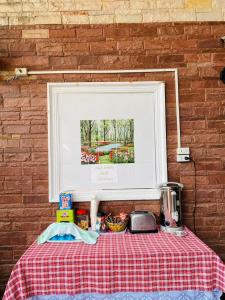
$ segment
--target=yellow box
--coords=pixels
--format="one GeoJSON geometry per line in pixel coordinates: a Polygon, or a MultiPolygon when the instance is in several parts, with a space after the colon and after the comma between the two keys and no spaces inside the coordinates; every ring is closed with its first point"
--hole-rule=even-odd
{"type": "Polygon", "coordinates": [[[56,216],[57,222],[74,222],[74,211],[72,210],[57,210],[56,212],[56,216]]]}

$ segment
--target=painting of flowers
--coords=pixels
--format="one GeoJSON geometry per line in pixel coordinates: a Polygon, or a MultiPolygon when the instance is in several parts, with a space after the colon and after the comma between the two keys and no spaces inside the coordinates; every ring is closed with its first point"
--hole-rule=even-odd
{"type": "Polygon", "coordinates": [[[126,163],[126,164],[135,162],[134,147],[134,119],[118,119],[116,120],[81,120],[80,123],[81,151],[81,164],[117,164],[126,163]]]}

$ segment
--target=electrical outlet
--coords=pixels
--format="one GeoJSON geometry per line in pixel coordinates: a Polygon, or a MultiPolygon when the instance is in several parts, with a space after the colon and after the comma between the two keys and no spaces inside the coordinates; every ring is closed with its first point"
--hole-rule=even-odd
{"type": "Polygon", "coordinates": [[[185,155],[177,155],[177,162],[190,162],[191,161],[190,156],[189,154],[185,155]]]}
{"type": "Polygon", "coordinates": [[[16,68],[15,71],[15,75],[18,76],[27,76],[28,74],[27,68],[16,68]]]}
{"type": "Polygon", "coordinates": [[[188,147],[180,147],[182,148],[177,148],[177,155],[188,155],[189,157],[190,153],[190,148],[188,147]]]}

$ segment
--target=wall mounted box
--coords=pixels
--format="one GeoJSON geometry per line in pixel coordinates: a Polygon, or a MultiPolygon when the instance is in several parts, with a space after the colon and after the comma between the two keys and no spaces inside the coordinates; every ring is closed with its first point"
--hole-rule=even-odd
{"type": "Polygon", "coordinates": [[[57,210],[56,215],[57,222],[74,222],[74,211],[72,210],[57,210]]]}

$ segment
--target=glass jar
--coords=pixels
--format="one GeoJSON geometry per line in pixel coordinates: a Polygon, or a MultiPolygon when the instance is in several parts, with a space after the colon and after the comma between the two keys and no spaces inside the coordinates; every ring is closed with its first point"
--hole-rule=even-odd
{"type": "Polygon", "coordinates": [[[76,219],[76,224],[81,228],[85,230],[88,230],[89,226],[89,216],[87,210],[83,209],[78,209],[76,212],[76,216],[75,221],[76,219]]]}

